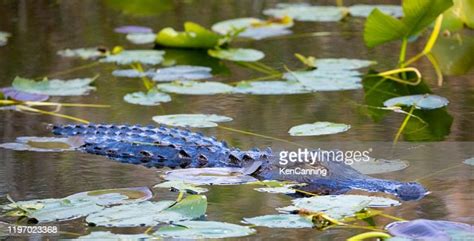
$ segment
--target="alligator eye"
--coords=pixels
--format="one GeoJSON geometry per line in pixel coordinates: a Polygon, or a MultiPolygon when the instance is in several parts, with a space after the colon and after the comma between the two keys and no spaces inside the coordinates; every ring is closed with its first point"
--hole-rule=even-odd
{"type": "Polygon", "coordinates": [[[107,150],[107,154],[110,155],[114,155],[118,152],[116,151],[118,150],[111,149],[107,150]]]}
{"type": "Polygon", "coordinates": [[[197,159],[198,159],[198,160],[200,164],[200,166],[203,166],[207,164],[208,162],[208,161],[207,157],[201,154],[200,154],[197,159]]]}
{"type": "Polygon", "coordinates": [[[140,154],[145,157],[151,157],[153,154],[150,152],[145,150],[141,150],[143,151],[140,151],[140,154]]]}
{"type": "Polygon", "coordinates": [[[180,150],[179,153],[178,152],[180,158],[190,158],[191,157],[186,151],[182,150],[180,150]]]}

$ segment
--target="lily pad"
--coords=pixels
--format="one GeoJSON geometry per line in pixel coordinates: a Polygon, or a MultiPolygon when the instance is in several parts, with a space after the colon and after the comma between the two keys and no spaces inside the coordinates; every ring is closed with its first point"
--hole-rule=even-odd
{"type": "Polygon", "coordinates": [[[474,166],[474,157],[467,159],[462,163],[466,163],[465,164],[474,166]]]}
{"type": "Polygon", "coordinates": [[[333,70],[351,70],[363,68],[376,64],[376,62],[374,61],[358,59],[336,58],[323,58],[319,59],[316,59],[316,66],[318,69],[333,70]]]}
{"type": "Polygon", "coordinates": [[[153,30],[150,28],[141,26],[131,25],[127,25],[125,26],[121,26],[114,29],[114,31],[118,33],[129,34],[138,34],[138,33],[142,34],[149,33],[153,33],[153,30]]]}
{"type": "Polygon", "coordinates": [[[345,70],[333,71],[324,70],[320,69],[310,71],[306,71],[290,72],[285,74],[284,78],[290,81],[297,81],[309,91],[313,92],[324,91],[332,91],[347,90],[362,89],[361,79],[362,78],[358,76],[358,72],[345,70]]]}
{"type": "Polygon", "coordinates": [[[75,57],[83,59],[96,59],[102,57],[106,55],[103,51],[101,51],[97,48],[79,48],[77,49],[66,49],[58,51],[57,54],[63,57],[75,57]]]}
{"type": "Polygon", "coordinates": [[[392,199],[372,196],[354,195],[329,195],[325,196],[316,196],[308,198],[300,198],[292,200],[293,205],[286,207],[277,209],[282,212],[289,212],[297,210],[304,210],[307,212],[317,213],[322,212],[331,217],[337,220],[341,220],[346,217],[350,217],[361,210],[368,207],[387,207],[400,205],[400,202],[392,199]]]}
{"type": "Polygon", "coordinates": [[[197,66],[181,65],[176,66],[157,69],[156,71],[148,72],[148,76],[152,78],[155,81],[165,81],[186,80],[195,80],[211,78],[212,74],[211,73],[212,69],[207,67],[197,66]]]}
{"type": "Polygon", "coordinates": [[[153,119],[155,122],[172,126],[185,127],[201,128],[214,127],[218,126],[217,122],[228,122],[234,120],[229,117],[211,114],[177,114],[175,115],[170,115],[154,116],[153,119]]]}
{"type": "Polygon", "coordinates": [[[38,94],[53,96],[75,96],[84,95],[88,94],[91,90],[95,90],[95,87],[89,86],[96,78],[88,78],[65,80],[61,80],[57,79],[37,81],[20,77],[16,77],[12,83],[12,87],[17,90],[24,92],[38,94]]]}
{"type": "Polygon", "coordinates": [[[140,78],[146,76],[147,76],[147,74],[146,72],[142,72],[134,69],[117,69],[119,70],[114,70],[112,73],[113,76],[118,77],[135,78],[140,78]]]}
{"type": "Polygon", "coordinates": [[[84,240],[88,241],[95,240],[118,240],[122,241],[129,240],[145,240],[152,239],[153,237],[149,235],[145,234],[119,234],[113,233],[109,231],[94,231],[87,235],[82,236],[74,240],[84,240]]]}
{"type": "Polygon", "coordinates": [[[157,44],[167,47],[188,48],[207,48],[205,49],[213,48],[218,45],[219,40],[221,36],[203,27],[198,24],[191,22],[185,22],[184,27],[184,32],[178,32],[171,28],[164,28],[157,34],[156,41],[157,44]]]}
{"type": "Polygon", "coordinates": [[[261,192],[277,194],[293,194],[297,192],[293,189],[291,187],[295,186],[293,185],[286,185],[288,186],[277,187],[273,187],[255,188],[254,190],[261,192]]]}
{"type": "Polygon", "coordinates": [[[408,167],[409,163],[406,161],[401,160],[397,159],[393,160],[377,159],[372,158],[368,161],[364,161],[354,162],[354,163],[351,167],[364,174],[370,175],[371,174],[376,174],[392,172],[402,170],[408,167]]]}
{"type": "Polygon", "coordinates": [[[303,21],[326,22],[339,21],[343,19],[346,14],[343,8],[338,7],[334,6],[314,6],[306,4],[277,4],[276,8],[268,9],[264,10],[263,13],[270,16],[280,18],[288,16],[298,21],[303,21]]]}
{"type": "Polygon", "coordinates": [[[419,95],[413,95],[397,97],[389,99],[384,102],[384,106],[388,107],[397,106],[413,106],[417,109],[425,109],[429,110],[434,109],[441,108],[448,105],[449,101],[445,98],[440,96],[428,94],[421,94],[419,95]]]}
{"type": "Polygon", "coordinates": [[[232,185],[258,181],[253,177],[249,176],[242,173],[242,169],[238,168],[190,168],[188,169],[181,169],[169,171],[164,174],[164,179],[171,181],[181,180],[185,182],[197,185],[232,185]]]}
{"type": "Polygon", "coordinates": [[[235,48],[232,48],[228,49],[210,49],[208,50],[208,54],[213,57],[221,59],[233,61],[250,62],[254,62],[264,58],[265,54],[263,52],[253,49],[235,48]]]}
{"type": "Polygon", "coordinates": [[[393,222],[386,226],[386,230],[388,230],[390,234],[397,236],[395,237],[406,238],[416,240],[470,240],[474,239],[474,226],[468,224],[456,222],[436,220],[416,219],[417,220],[393,222]]]}
{"type": "Polygon", "coordinates": [[[282,18],[280,21],[276,20],[269,20],[267,21],[255,18],[238,18],[222,21],[217,23],[212,26],[212,30],[223,35],[229,34],[233,31],[244,28],[246,29],[237,36],[242,37],[250,38],[258,40],[269,37],[284,35],[292,33],[287,29],[293,25],[293,21],[289,18],[282,18]]]}
{"type": "Polygon", "coordinates": [[[1,208],[8,210],[13,210],[19,207],[35,207],[27,213],[20,213],[20,215],[26,215],[30,218],[34,218],[40,222],[46,222],[68,220],[86,216],[93,213],[103,210],[107,206],[111,205],[126,204],[144,201],[152,197],[151,191],[145,187],[139,187],[135,188],[131,188],[109,189],[85,192],[74,194],[64,198],[58,199],[46,199],[26,201],[19,201],[15,203],[5,205],[1,208]]]}
{"type": "Polygon", "coordinates": [[[311,136],[326,135],[339,133],[344,132],[350,129],[351,126],[346,124],[335,123],[329,122],[314,122],[316,123],[298,125],[293,127],[289,130],[289,134],[292,136],[311,136]]]}
{"type": "Polygon", "coordinates": [[[371,5],[361,4],[358,4],[351,6],[348,8],[351,16],[360,17],[368,17],[372,11],[376,8],[380,10],[382,12],[388,15],[398,18],[403,17],[403,10],[401,6],[395,5],[371,5]]]}
{"type": "Polygon", "coordinates": [[[234,93],[250,94],[261,95],[278,95],[297,94],[307,93],[311,92],[298,82],[294,81],[254,81],[252,82],[242,82],[238,83],[234,89],[234,93]]]}
{"type": "Polygon", "coordinates": [[[126,94],[124,97],[124,101],[128,102],[128,103],[141,105],[148,106],[155,106],[160,105],[160,103],[166,102],[170,102],[171,98],[168,94],[162,93],[154,89],[152,89],[147,92],[137,92],[126,94]]]}
{"type": "Polygon", "coordinates": [[[10,33],[6,32],[0,31],[0,46],[3,46],[7,44],[8,40],[8,39],[11,35],[10,33]]]}
{"type": "Polygon", "coordinates": [[[176,180],[172,181],[168,181],[155,185],[154,188],[168,188],[173,190],[177,190],[181,192],[186,192],[194,194],[198,194],[203,193],[208,191],[208,189],[196,186],[192,184],[190,184],[180,180],[176,180]]]}
{"type": "Polygon", "coordinates": [[[25,151],[48,152],[52,152],[73,151],[82,144],[77,138],[69,138],[47,137],[39,137],[28,136],[24,137],[20,137],[16,138],[15,142],[11,143],[6,143],[0,144],[0,147],[7,149],[10,149],[20,151],[25,151]]]}
{"type": "Polygon", "coordinates": [[[160,64],[163,60],[164,51],[152,50],[124,50],[118,53],[110,55],[100,60],[102,62],[116,63],[118,64],[125,65],[135,63],[140,63],[144,64],[155,65],[160,64]]]}
{"type": "Polygon", "coordinates": [[[244,223],[271,228],[312,228],[313,224],[312,220],[299,215],[289,214],[278,214],[276,215],[267,215],[250,218],[244,218],[244,223]]]}
{"type": "Polygon", "coordinates": [[[213,239],[222,238],[241,237],[250,235],[256,232],[254,229],[244,226],[222,222],[208,221],[185,221],[183,222],[178,222],[171,226],[166,226],[162,227],[157,231],[153,235],[161,236],[166,238],[185,239],[213,239]]]}
{"type": "Polygon", "coordinates": [[[175,81],[171,83],[158,84],[158,88],[162,91],[172,93],[192,95],[210,95],[230,93],[233,91],[233,87],[229,85],[218,82],[207,82],[185,81],[175,81]]]}
{"type": "Polygon", "coordinates": [[[149,44],[154,43],[156,38],[156,34],[154,33],[132,33],[126,35],[126,39],[131,42],[131,43],[140,45],[143,44],[149,44]]]}
{"type": "Polygon", "coordinates": [[[0,88],[0,93],[2,93],[4,97],[20,101],[35,101],[42,102],[40,101],[45,101],[50,98],[49,97],[48,95],[37,94],[25,92],[17,90],[12,87],[7,87],[3,88],[0,88]]]}

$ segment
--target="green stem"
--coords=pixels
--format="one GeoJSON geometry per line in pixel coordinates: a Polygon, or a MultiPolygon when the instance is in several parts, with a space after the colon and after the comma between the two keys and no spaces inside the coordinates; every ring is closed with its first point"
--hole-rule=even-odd
{"type": "Polygon", "coordinates": [[[406,53],[408,41],[407,37],[403,38],[400,52],[399,59],[399,65],[402,69],[405,65],[404,64],[406,57],[406,53]]]}
{"type": "Polygon", "coordinates": [[[413,105],[408,113],[408,114],[405,118],[396,135],[394,140],[394,144],[397,144],[398,141],[409,120],[410,119],[415,108],[415,106],[413,105]]]}

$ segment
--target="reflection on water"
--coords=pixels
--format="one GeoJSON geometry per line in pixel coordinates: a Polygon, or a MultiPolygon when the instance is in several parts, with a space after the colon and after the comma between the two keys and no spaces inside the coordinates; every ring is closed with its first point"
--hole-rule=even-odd
{"type": "MultiPolygon", "coordinates": [[[[110,64],[102,64],[89,68],[56,76],[64,78],[93,76],[100,73],[100,78],[96,81],[97,91],[88,96],[55,98],[50,101],[113,104],[109,110],[70,108],[61,111],[95,122],[153,124],[150,117],[159,114],[198,113],[213,113],[232,117],[234,121],[224,125],[230,127],[302,143],[311,147],[323,146],[325,141],[385,141],[389,146],[405,115],[365,108],[359,105],[379,105],[387,97],[385,91],[366,93],[371,81],[364,81],[364,90],[320,93],[284,96],[219,95],[215,96],[189,96],[173,95],[173,101],[158,107],[146,107],[127,104],[121,98],[127,93],[144,89],[140,80],[116,78],[110,74],[115,67],[110,64]],[[352,128],[347,132],[335,135],[314,137],[291,137],[286,133],[291,126],[316,121],[330,121],[350,124],[352,128]]],[[[262,9],[274,5],[276,1],[229,0],[223,1],[154,1],[144,9],[139,4],[152,1],[111,1],[75,0],[54,2],[18,0],[0,1],[0,30],[11,32],[13,36],[7,46],[0,48],[0,86],[8,86],[15,76],[34,77],[51,76],[55,73],[89,63],[83,60],[60,58],[55,52],[64,48],[123,45],[127,48],[134,48],[122,35],[112,32],[116,26],[131,24],[142,25],[158,29],[169,26],[180,30],[184,21],[191,20],[209,27],[214,22],[236,17],[261,16],[262,9]]],[[[473,224],[472,191],[474,180],[471,167],[459,163],[472,156],[474,114],[474,76],[468,67],[472,57],[468,37],[463,37],[459,52],[442,46],[447,42],[460,40],[454,37],[443,39],[435,49],[435,56],[447,74],[442,88],[437,86],[435,74],[429,62],[424,60],[417,64],[424,74],[424,83],[413,90],[398,86],[392,82],[384,82],[379,88],[399,94],[408,94],[432,92],[450,99],[447,109],[415,113],[431,124],[415,134],[420,124],[413,119],[407,127],[404,140],[444,140],[435,144],[407,144],[406,153],[385,158],[398,158],[410,161],[410,167],[402,171],[380,175],[380,177],[404,180],[414,180],[446,168],[452,168],[433,176],[420,180],[433,193],[419,202],[404,203],[401,207],[389,208],[388,213],[408,219],[421,218],[443,219],[464,222],[473,224]]],[[[0,195],[10,193],[14,199],[22,200],[37,198],[60,197],[87,190],[136,186],[151,186],[161,180],[156,170],[137,166],[120,164],[101,157],[74,152],[68,153],[41,153],[19,152],[0,149],[0,195]]],[[[362,18],[335,23],[297,23],[292,30],[296,33],[323,31],[334,33],[324,37],[281,38],[273,40],[236,42],[236,45],[259,49],[267,54],[264,63],[281,70],[284,63],[292,70],[300,65],[292,54],[299,53],[320,57],[339,57],[373,59],[380,63],[374,68],[380,71],[389,69],[397,63],[398,47],[396,43],[369,50],[363,44],[361,32],[363,24],[362,18]]],[[[290,200],[288,196],[259,193],[246,186],[215,187],[207,194],[209,201],[208,219],[239,223],[241,218],[275,213],[274,207],[286,206],[290,200]]],[[[212,66],[217,81],[230,82],[259,77],[259,73],[231,63],[218,61],[198,51],[167,50],[166,61],[182,64],[196,64],[212,66]]],[[[60,118],[2,111],[0,142],[11,142],[18,136],[39,136],[48,135],[45,124],[67,122],[60,118]]],[[[337,229],[323,232],[312,230],[287,230],[258,228],[258,236],[268,238],[294,237],[324,240],[343,239],[362,230],[337,229]]],[[[202,131],[228,141],[232,145],[242,148],[271,146],[277,149],[288,148],[288,143],[213,128],[202,131]]],[[[64,222],[64,229],[76,232],[87,232],[95,228],[85,228],[78,222],[64,222]]],[[[424,40],[409,49],[410,56],[423,49],[424,40]]],[[[157,198],[173,198],[175,194],[159,190],[157,198]]],[[[385,224],[387,220],[377,220],[377,224],[385,224]]],[[[366,1],[371,2],[398,2],[394,1],[366,1]]]]}

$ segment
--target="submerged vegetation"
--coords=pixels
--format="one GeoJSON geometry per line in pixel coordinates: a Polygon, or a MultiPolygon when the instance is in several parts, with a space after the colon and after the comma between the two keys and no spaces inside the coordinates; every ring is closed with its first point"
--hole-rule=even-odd
{"type": "MultiPolygon", "coordinates": [[[[391,111],[405,116],[393,136],[394,145],[401,139],[408,141],[441,141],[450,133],[453,118],[447,107],[451,100],[433,93],[427,82],[432,81],[416,64],[425,56],[435,70],[437,87],[442,88],[445,75],[468,73],[473,63],[474,38],[467,34],[463,34],[464,28],[473,28],[474,5],[468,0],[403,0],[402,6],[382,5],[365,5],[343,6],[342,0],[335,6],[319,6],[304,4],[279,4],[262,12],[268,19],[248,17],[227,20],[216,23],[209,29],[194,22],[185,22],[182,31],[167,27],[157,31],[147,27],[128,25],[115,28],[116,34],[124,34],[131,43],[149,47],[144,49],[126,49],[122,46],[69,48],[56,52],[61,58],[77,58],[91,63],[67,71],[70,75],[78,70],[100,65],[113,66],[112,76],[119,78],[140,79],[141,88],[123,95],[123,102],[155,110],[166,103],[175,101],[177,95],[207,96],[214,95],[247,95],[298,95],[328,92],[363,90],[363,103],[354,103],[375,122],[383,121],[391,111]],[[351,21],[353,17],[365,18],[363,37],[366,47],[373,48],[392,42],[401,42],[397,65],[380,71],[376,60],[352,59],[341,56],[330,58],[294,53],[295,59],[280,61],[276,67],[262,62],[269,53],[241,46],[248,42],[292,38],[292,28],[298,21],[321,22],[351,21]],[[260,74],[252,79],[234,79],[224,82],[220,79],[236,68],[260,74]],[[426,44],[421,52],[413,56],[406,56],[411,43],[426,40],[426,44]]],[[[248,236],[259,232],[258,227],[313,229],[349,228],[369,231],[347,239],[354,241],[372,238],[403,240],[442,238],[473,238],[472,226],[463,223],[420,219],[410,221],[384,213],[383,208],[399,206],[405,203],[390,198],[362,195],[318,195],[304,191],[305,183],[261,181],[247,175],[246,170],[226,168],[174,169],[161,174],[165,181],[155,185],[153,189],[168,189],[176,194],[176,199],[166,200],[156,196],[148,187],[138,187],[81,192],[64,197],[23,201],[15,201],[8,195],[9,203],[2,206],[4,216],[17,224],[58,222],[79,219],[91,227],[141,227],[140,234],[118,234],[99,229],[78,239],[137,238],[224,238],[248,236]],[[208,202],[205,194],[211,190],[210,185],[251,185],[263,195],[277,195],[284,194],[306,196],[291,200],[291,206],[274,208],[277,213],[243,218],[239,224],[206,220],[208,202]],[[385,227],[377,227],[373,217],[382,217],[394,221],[385,227]]],[[[49,102],[48,98],[92,95],[97,89],[95,82],[103,77],[97,75],[91,78],[77,77],[68,80],[62,79],[15,77],[10,86],[0,89],[0,110],[49,115],[89,124],[88,120],[60,113],[63,107],[109,108],[110,105],[54,102],[49,102]]],[[[239,118],[209,113],[166,114],[155,114],[150,121],[169,126],[196,128],[214,128],[295,144],[290,141],[221,125],[239,118]]],[[[0,144],[2,148],[43,152],[60,152],[73,150],[84,143],[72,138],[17,137],[16,142],[0,144]]],[[[352,123],[335,123],[330,120],[318,118],[310,122],[285,126],[287,135],[295,137],[333,135],[356,131],[351,128],[352,123]]],[[[401,170],[408,167],[408,163],[400,160],[374,160],[366,165],[354,168],[364,173],[377,174],[401,170]]],[[[123,1],[110,0],[107,4],[125,13],[152,15],[154,11],[123,1]]],[[[146,1],[149,8],[158,5],[171,9],[172,1],[146,1]]],[[[11,34],[0,31],[0,48],[6,48],[11,34]]],[[[472,165],[472,158],[465,160],[465,164],[472,165]]]]}

